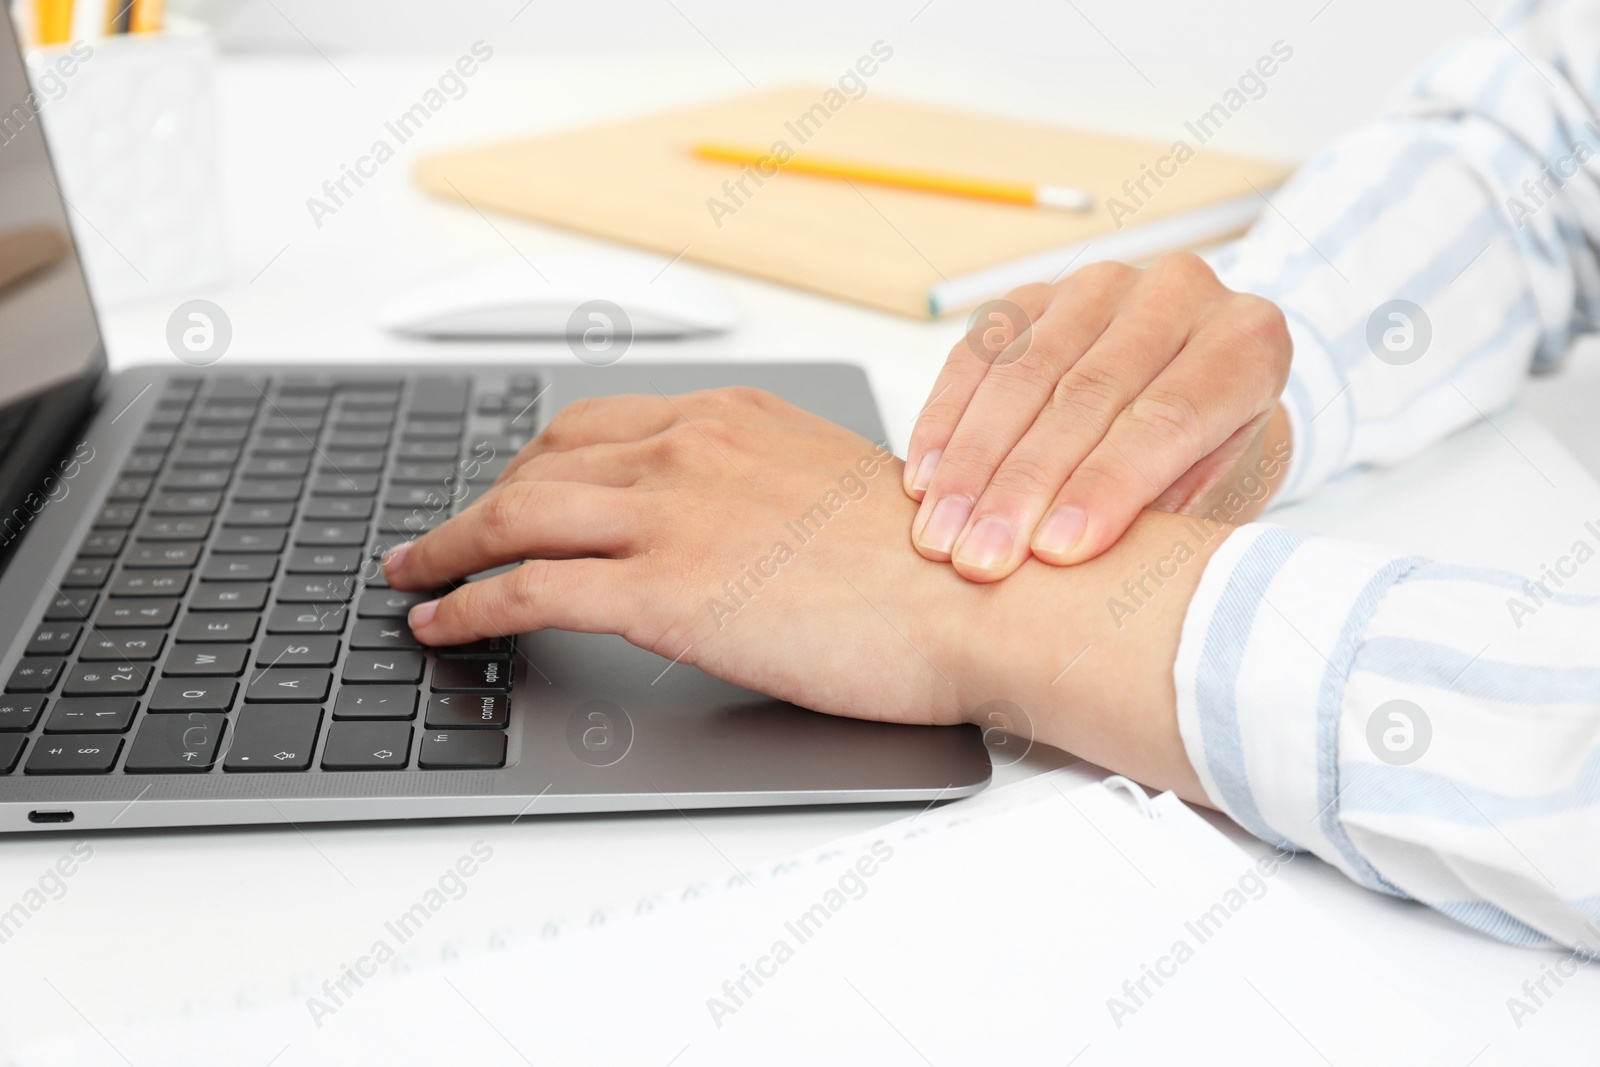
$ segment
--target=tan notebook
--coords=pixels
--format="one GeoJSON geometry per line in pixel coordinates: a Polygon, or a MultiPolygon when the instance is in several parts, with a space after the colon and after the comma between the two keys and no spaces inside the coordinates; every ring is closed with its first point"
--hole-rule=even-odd
{"type": "Polygon", "coordinates": [[[920,318],[969,306],[1030,281],[1048,281],[1068,267],[1100,259],[1142,260],[1176,248],[1197,246],[1242,230],[1264,207],[1261,195],[1288,175],[1285,165],[1218,153],[1198,140],[1211,130],[1184,131],[1184,140],[1173,144],[1118,138],[970,113],[870,93],[853,101],[825,87],[803,86],[766,91],[656,115],[424,158],[417,167],[416,178],[429,191],[498,210],[920,318]],[[694,158],[689,147],[704,140],[744,143],[915,168],[1083,188],[1095,193],[1097,209],[1079,214],[783,173],[763,177],[752,169],[694,158]]]}

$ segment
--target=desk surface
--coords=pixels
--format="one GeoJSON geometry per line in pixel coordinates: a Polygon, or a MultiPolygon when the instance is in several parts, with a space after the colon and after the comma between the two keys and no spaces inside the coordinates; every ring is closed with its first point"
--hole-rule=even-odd
{"type": "MultiPolygon", "coordinates": [[[[533,935],[557,916],[584,920],[598,904],[626,905],[646,892],[713,878],[900,817],[905,808],[807,810],[525,819],[517,821],[135,833],[94,838],[92,859],[1,949],[0,994],[8,1042],[136,1018],[149,1011],[208,1010],[312,988],[368,946],[385,918],[403,910],[477,839],[491,844],[495,858],[407,949],[418,958],[489,950],[493,944],[533,935]]],[[[345,87],[320,60],[230,59],[219,72],[224,189],[230,206],[231,282],[206,295],[223,306],[235,325],[232,358],[440,360],[464,350],[477,359],[563,358],[562,346],[523,344],[440,345],[396,340],[373,326],[375,311],[397,288],[460,267],[589,246],[575,236],[425,199],[406,182],[406,159],[397,161],[318,231],[303,202],[368,140],[387,112],[429,83],[439,62],[340,58],[340,67],[360,89],[345,87]]],[[[1534,569],[1600,514],[1600,486],[1536,421],[1513,410],[1456,437],[1404,469],[1355,479],[1273,518],[1320,531],[1390,543],[1452,559],[1534,569]]],[[[1359,890],[1326,866],[1310,861],[1290,867],[1284,877],[1335,913],[1394,968],[1472,1008],[1495,1052],[1479,1063],[1549,1061],[1600,1037],[1600,968],[1586,968],[1518,1030],[1504,1004],[1557,955],[1514,950],[1469,933],[1430,912],[1359,890]]],[[[740,307],[743,324],[730,336],[692,345],[638,344],[628,359],[850,358],[867,366],[893,439],[901,444],[960,323],[911,322],[733,276],[717,276],[740,307]]],[[[726,72],[675,64],[642,71],[631,61],[605,69],[548,59],[524,65],[508,57],[453,106],[448,140],[431,128],[407,152],[570,123],[727,90],[726,72]]],[[[165,317],[185,294],[112,309],[104,321],[114,366],[166,358],[165,317]]],[[[0,908],[17,900],[77,840],[68,834],[0,841],[0,908]]],[[[1041,748],[997,777],[1003,782],[1073,762],[1067,754],[1041,748]]],[[[1218,817],[1229,835],[1251,849],[1256,843],[1218,817]]],[[[1104,773],[1082,764],[1073,771],[1091,780],[1104,773]]],[[[1600,574],[1580,577],[1600,592],[1600,574]]]]}

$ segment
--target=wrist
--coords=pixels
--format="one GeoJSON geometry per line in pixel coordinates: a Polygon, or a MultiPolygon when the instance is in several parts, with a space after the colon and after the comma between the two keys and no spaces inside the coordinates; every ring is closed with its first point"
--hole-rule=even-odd
{"type": "Polygon", "coordinates": [[[1188,799],[1205,800],[1178,733],[1173,671],[1184,618],[1206,565],[1234,528],[1202,519],[1146,511],[1113,550],[1083,564],[1060,568],[1031,560],[1004,582],[969,587],[966,610],[944,609],[950,624],[940,646],[968,719],[990,728],[986,715],[997,699],[1010,703],[1034,741],[1052,745],[1156,787],[1174,789],[1188,799]]]}

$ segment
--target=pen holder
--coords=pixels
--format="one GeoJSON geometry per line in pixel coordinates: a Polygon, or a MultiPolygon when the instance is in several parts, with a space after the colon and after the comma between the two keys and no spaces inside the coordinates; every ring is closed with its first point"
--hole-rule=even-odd
{"type": "Polygon", "coordinates": [[[212,72],[214,48],[210,34],[201,24],[173,19],[162,33],[112,36],[31,50],[27,56],[30,77],[93,298],[102,306],[200,287],[223,278],[226,270],[223,212],[219,188],[212,72]]]}

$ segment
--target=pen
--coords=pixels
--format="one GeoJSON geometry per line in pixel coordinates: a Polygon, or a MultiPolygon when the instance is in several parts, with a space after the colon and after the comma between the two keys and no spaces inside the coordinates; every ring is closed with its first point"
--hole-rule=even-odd
{"type": "Polygon", "coordinates": [[[772,152],[730,144],[708,142],[696,144],[692,151],[702,159],[745,164],[775,163],[780,169],[824,177],[993,201],[1081,212],[1091,210],[1096,202],[1088,191],[1067,186],[1024,183],[881,165],[863,161],[810,156],[777,161],[772,152]]]}

